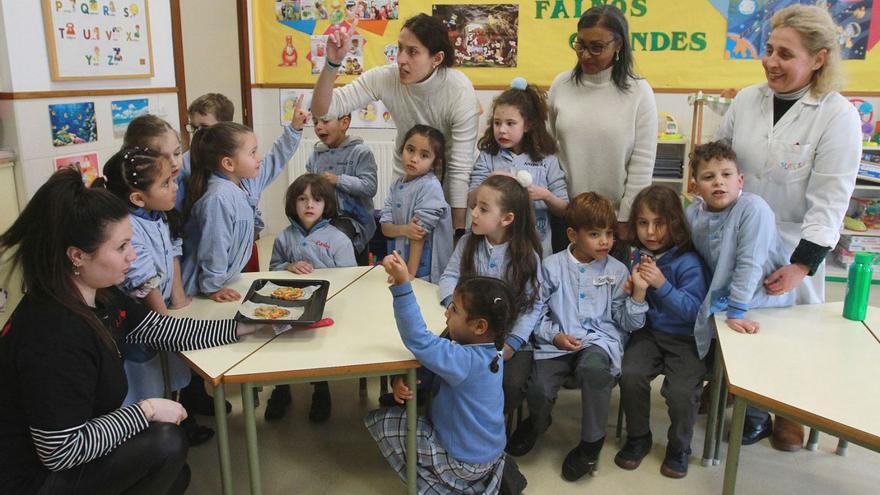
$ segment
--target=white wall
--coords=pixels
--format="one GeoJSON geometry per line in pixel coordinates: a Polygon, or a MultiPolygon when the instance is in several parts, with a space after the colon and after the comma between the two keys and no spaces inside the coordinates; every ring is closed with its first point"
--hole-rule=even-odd
{"type": "Polygon", "coordinates": [[[154,78],[72,81],[51,81],[42,11],[41,0],[0,0],[2,6],[3,34],[6,39],[9,68],[7,72],[11,79],[11,91],[41,91],[87,89],[110,89],[156,87],[175,87],[170,9],[170,2],[166,0],[153,0],[149,2],[150,25],[152,42],[154,78]]]}
{"type": "MultiPolygon", "coordinates": [[[[6,35],[6,31],[5,27],[0,32],[0,92],[8,92],[12,90],[12,81],[10,73],[9,61],[6,35]]],[[[5,26],[4,15],[4,11],[3,4],[0,4],[0,26],[5,26]]]]}
{"type": "Polygon", "coordinates": [[[211,92],[219,92],[228,97],[235,106],[235,122],[243,123],[238,38],[238,22],[236,2],[229,0],[181,0],[181,22],[185,68],[185,79],[188,104],[201,95],[211,92]]]}

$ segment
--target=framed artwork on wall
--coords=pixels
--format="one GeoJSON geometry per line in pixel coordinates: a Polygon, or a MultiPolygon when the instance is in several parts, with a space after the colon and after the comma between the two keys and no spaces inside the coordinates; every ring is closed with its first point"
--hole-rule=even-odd
{"type": "Polygon", "coordinates": [[[148,78],[154,76],[148,4],[148,0],[103,1],[91,0],[42,0],[45,33],[51,77],[54,81],[130,78],[148,78]]]}

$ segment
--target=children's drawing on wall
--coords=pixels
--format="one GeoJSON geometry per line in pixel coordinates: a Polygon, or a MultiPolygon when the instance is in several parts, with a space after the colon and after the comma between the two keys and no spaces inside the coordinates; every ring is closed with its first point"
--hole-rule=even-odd
{"type": "Polygon", "coordinates": [[[95,111],[93,102],[81,102],[77,103],[48,105],[51,126],[53,146],[57,147],[97,141],[97,131],[95,111]]]}
{"type": "Polygon", "coordinates": [[[88,186],[100,175],[99,170],[99,163],[97,153],[89,153],[87,154],[81,154],[54,158],[54,166],[56,171],[65,168],[73,166],[79,169],[82,175],[84,183],[88,186]]]}
{"type": "Polygon", "coordinates": [[[393,129],[395,125],[390,112],[381,101],[374,101],[351,114],[351,119],[350,128],[370,128],[393,129]]]}
{"type": "MultiPolygon", "coordinates": [[[[293,117],[295,104],[301,94],[303,97],[302,108],[307,109],[311,106],[312,91],[301,89],[279,89],[280,124],[285,126],[290,124],[293,117]]],[[[309,120],[305,122],[305,126],[312,126],[313,122],[309,120]]]]}
{"type": "Polygon", "coordinates": [[[297,66],[298,57],[298,53],[293,43],[293,35],[287,35],[285,41],[284,47],[281,53],[281,60],[278,66],[284,66],[293,67],[297,66]]]}
{"type": "Polygon", "coordinates": [[[114,101],[111,102],[111,110],[113,125],[114,137],[118,139],[123,138],[129,123],[135,118],[148,113],[149,100],[146,98],[141,99],[137,99],[114,101]]]}
{"type": "Polygon", "coordinates": [[[725,58],[732,59],[758,59],[763,57],[767,40],[771,30],[770,22],[773,14],[779,10],[794,4],[816,5],[828,10],[837,25],[838,39],[843,59],[863,60],[866,54],[871,22],[872,6],[874,0],[730,0],[728,10],[728,23],[725,58]]]}
{"type": "MultiPolygon", "coordinates": [[[[342,61],[339,73],[346,75],[358,75],[364,72],[365,68],[364,63],[364,49],[365,39],[361,34],[355,34],[351,40],[351,47],[342,61]]],[[[308,58],[312,65],[312,74],[319,74],[323,68],[325,62],[328,34],[311,36],[310,51],[308,58]]]]}
{"type": "Polygon", "coordinates": [[[385,60],[385,65],[392,64],[396,64],[398,56],[399,50],[398,45],[388,43],[383,49],[385,60]]]}
{"type": "Polygon", "coordinates": [[[440,18],[447,26],[450,39],[455,51],[457,65],[476,67],[517,67],[518,21],[518,4],[494,4],[492,5],[433,5],[433,15],[440,18]]]}

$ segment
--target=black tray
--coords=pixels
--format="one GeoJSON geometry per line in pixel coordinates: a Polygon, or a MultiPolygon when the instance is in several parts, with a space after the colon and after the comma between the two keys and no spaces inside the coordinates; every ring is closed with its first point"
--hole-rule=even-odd
{"type": "Polygon", "coordinates": [[[258,319],[252,319],[238,312],[234,319],[239,322],[250,323],[262,323],[277,324],[281,323],[301,325],[309,325],[322,320],[324,307],[328,296],[330,283],[326,280],[282,279],[257,279],[252,284],[244,300],[260,304],[269,304],[286,308],[305,307],[304,313],[298,318],[258,319]],[[318,285],[319,287],[310,298],[290,301],[260,295],[256,292],[261,289],[269,282],[285,287],[297,287],[301,288],[318,285]]]}

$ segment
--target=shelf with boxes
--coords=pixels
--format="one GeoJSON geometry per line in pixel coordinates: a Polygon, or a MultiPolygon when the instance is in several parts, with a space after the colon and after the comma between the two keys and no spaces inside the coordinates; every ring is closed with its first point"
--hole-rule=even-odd
{"type": "MultiPolygon", "coordinates": [[[[856,252],[865,252],[878,253],[872,265],[880,265],[880,146],[865,146],[863,150],[863,155],[858,177],[838,244],[826,259],[826,282],[846,282],[847,272],[856,252]]],[[[880,285],[880,266],[874,269],[873,284],[880,285]]]]}

